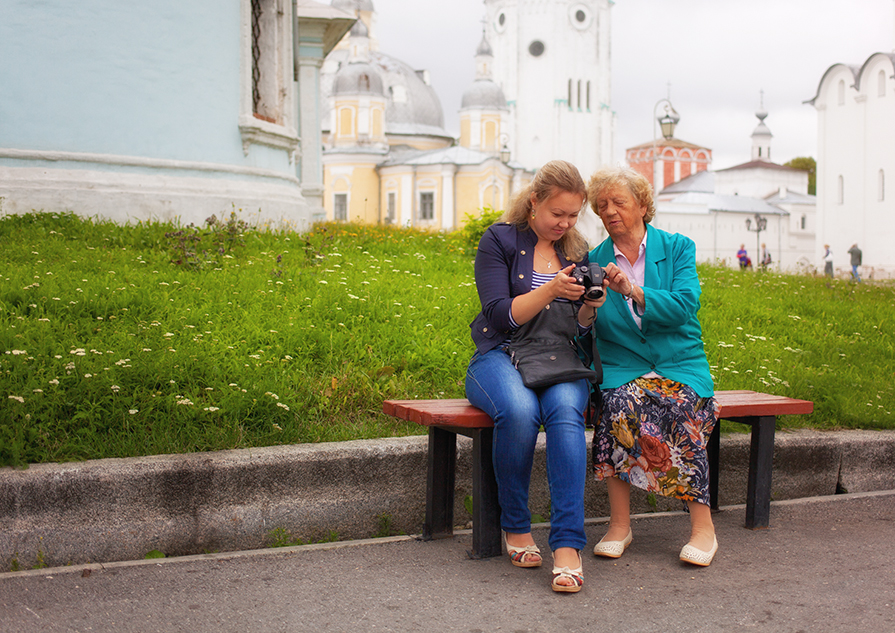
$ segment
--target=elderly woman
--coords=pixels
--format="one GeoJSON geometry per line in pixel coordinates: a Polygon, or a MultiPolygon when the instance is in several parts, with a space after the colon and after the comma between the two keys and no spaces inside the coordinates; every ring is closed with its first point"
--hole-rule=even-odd
{"type": "Polygon", "coordinates": [[[720,412],[713,397],[713,382],[704,350],[698,318],[700,286],[696,268],[694,241],[682,235],[664,232],[649,225],[656,212],[650,184],[642,175],[628,168],[605,168],[594,174],[588,185],[588,199],[610,236],[589,253],[590,260],[603,266],[610,291],[614,291],[596,318],[592,332],[603,363],[602,409],[593,440],[593,459],[596,478],[607,482],[610,505],[609,529],[594,549],[594,555],[619,558],[633,539],[630,523],[630,485],[686,502],[691,520],[691,537],[680,553],[681,561],[708,567],[718,548],[709,506],[707,442],[720,412]]]}
{"type": "Polygon", "coordinates": [[[584,419],[590,389],[587,379],[569,379],[541,388],[528,388],[507,351],[514,332],[522,327],[538,327],[541,312],[567,313],[574,336],[588,330],[605,298],[583,301],[584,288],[570,275],[576,262],[587,259],[587,243],[574,227],[582,210],[586,208],[586,186],[577,169],[565,161],[553,161],[540,168],[530,185],[518,193],[504,219],[488,228],[481,239],[475,261],[475,278],[482,309],[470,326],[476,350],[468,366],[465,391],[470,402],[487,413],[494,420],[493,459],[502,523],[511,564],[520,567],[538,567],[543,559],[532,537],[528,498],[534,451],[540,427],[545,427],[547,470],[552,509],[549,542],[554,558],[552,586],[556,592],[578,592],[583,584],[580,550],[586,545],[584,522],[584,487],[587,469],[587,450],[584,419]]]}

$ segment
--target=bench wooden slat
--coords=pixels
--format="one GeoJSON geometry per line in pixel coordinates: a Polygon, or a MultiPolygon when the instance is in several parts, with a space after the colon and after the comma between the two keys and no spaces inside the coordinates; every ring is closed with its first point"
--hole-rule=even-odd
{"type": "MultiPolygon", "coordinates": [[[[467,428],[488,428],[493,426],[493,422],[487,414],[471,405],[464,399],[436,399],[432,400],[388,400],[383,403],[383,412],[389,415],[425,426],[443,425],[467,428]]],[[[775,395],[746,390],[716,391],[714,396],[721,407],[721,415],[723,419],[800,414],[810,414],[813,410],[813,402],[775,395]]]]}

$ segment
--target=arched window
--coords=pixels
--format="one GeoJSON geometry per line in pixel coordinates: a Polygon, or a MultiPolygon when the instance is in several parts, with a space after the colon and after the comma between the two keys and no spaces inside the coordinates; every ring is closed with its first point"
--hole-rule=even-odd
{"type": "Polygon", "coordinates": [[[885,177],[884,170],[880,168],[878,175],[878,200],[882,202],[885,200],[885,177]]]}
{"type": "Polygon", "coordinates": [[[804,230],[806,229],[807,221],[807,217],[804,213],[801,217],[800,226],[801,229],[804,230]]]}
{"type": "Polygon", "coordinates": [[[878,97],[885,97],[886,93],[886,78],[884,70],[880,70],[878,74],[878,97]]]}
{"type": "Polygon", "coordinates": [[[840,80],[838,84],[838,105],[845,105],[845,84],[844,80],[840,80]]]}
{"type": "Polygon", "coordinates": [[[839,175],[837,181],[837,201],[839,205],[844,204],[844,179],[842,175],[839,175]]]}

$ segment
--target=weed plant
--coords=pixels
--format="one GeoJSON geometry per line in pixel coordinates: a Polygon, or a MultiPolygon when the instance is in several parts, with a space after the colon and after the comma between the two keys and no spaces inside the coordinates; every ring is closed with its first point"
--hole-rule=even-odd
{"type": "MultiPolygon", "coordinates": [[[[122,226],[61,213],[0,217],[0,465],[187,452],[420,434],[425,429],[381,414],[384,398],[462,398],[465,368],[472,351],[468,325],[479,309],[473,274],[474,236],[352,224],[320,224],[307,234],[251,230],[234,218],[199,229],[152,222],[122,226]]],[[[815,414],[783,418],[780,424],[824,428],[895,428],[892,370],[895,290],[893,286],[699,266],[703,287],[701,318],[707,352],[718,389],[751,389],[814,400],[815,414]]]]}

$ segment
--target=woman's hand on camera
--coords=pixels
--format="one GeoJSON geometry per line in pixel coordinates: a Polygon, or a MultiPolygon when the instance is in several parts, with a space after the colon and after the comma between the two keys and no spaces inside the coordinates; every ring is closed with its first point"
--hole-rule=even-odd
{"type": "Polygon", "coordinates": [[[585,290],[584,286],[578,283],[576,279],[570,275],[576,266],[572,264],[561,270],[557,274],[548,284],[555,298],[561,298],[573,301],[580,299],[585,290]]]}

